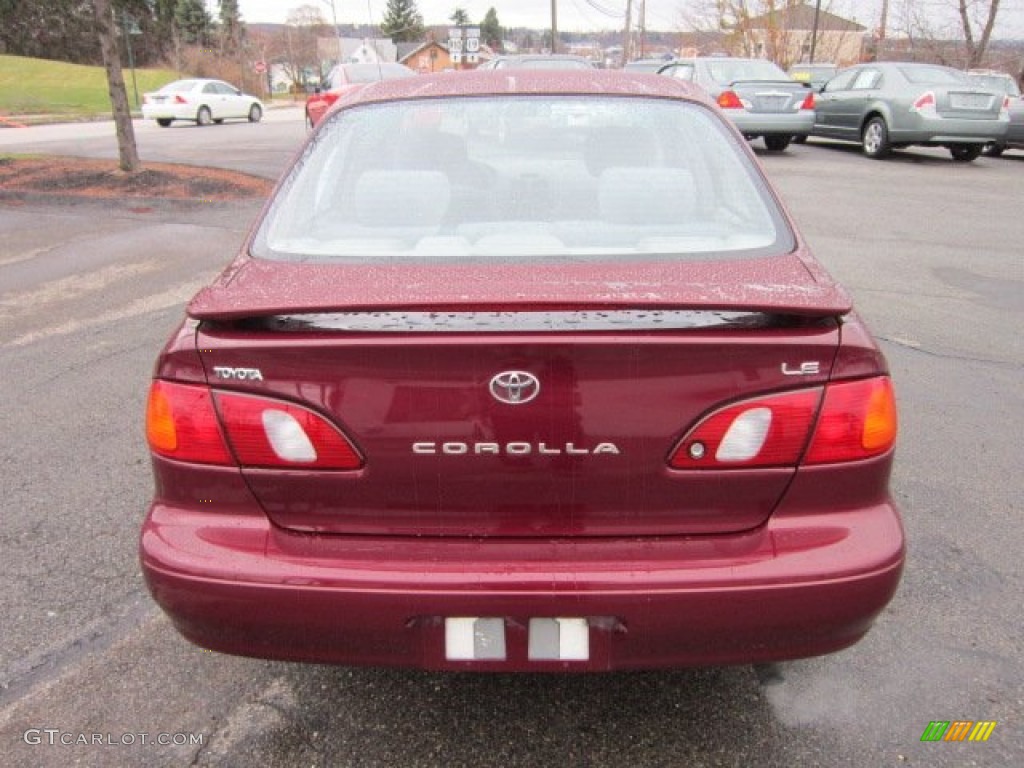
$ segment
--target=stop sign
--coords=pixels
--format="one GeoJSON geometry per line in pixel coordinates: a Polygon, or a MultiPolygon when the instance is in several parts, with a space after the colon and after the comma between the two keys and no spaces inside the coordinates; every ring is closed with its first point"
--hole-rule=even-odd
{"type": "Polygon", "coordinates": [[[256,61],[253,66],[255,72],[259,74],[264,74],[267,70],[267,65],[265,61],[256,61]]]}

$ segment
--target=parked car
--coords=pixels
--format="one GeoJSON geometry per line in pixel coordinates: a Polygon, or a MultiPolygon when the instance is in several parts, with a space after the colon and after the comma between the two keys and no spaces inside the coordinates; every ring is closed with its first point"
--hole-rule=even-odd
{"type": "Polygon", "coordinates": [[[767,150],[784,151],[794,139],[801,140],[807,137],[813,124],[814,94],[808,87],[796,82],[775,64],[767,60],[724,57],[700,57],[673,61],[667,64],[659,71],[663,74],[695,83],[703,88],[719,105],[742,133],[749,139],[763,138],[767,150]]]}
{"type": "Polygon", "coordinates": [[[789,68],[788,75],[795,81],[808,84],[817,91],[830,79],[838,73],[839,69],[835,64],[829,63],[816,62],[795,64],[789,68]]]}
{"type": "Polygon", "coordinates": [[[234,86],[219,80],[195,78],[174,81],[153,92],[145,93],[143,97],[142,114],[145,119],[154,119],[161,127],[168,127],[176,120],[194,121],[200,126],[222,122],[226,119],[239,118],[255,123],[261,120],[263,113],[263,105],[257,97],[244,93],[234,86]]]}
{"type": "Polygon", "coordinates": [[[479,69],[483,70],[500,69],[532,69],[563,70],[592,69],[596,66],[589,60],[580,56],[564,54],[527,54],[523,55],[503,55],[497,56],[480,65],[479,69]]]}
{"type": "Polygon", "coordinates": [[[904,62],[874,62],[844,69],[823,87],[816,101],[812,135],[860,143],[866,156],[883,159],[894,149],[913,145],[946,147],[955,161],[972,162],[987,144],[997,143],[1005,138],[1009,120],[1005,95],[972,83],[964,73],[939,65],[904,62]]]}
{"type": "Polygon", "coordinates": [[[340,96],[350,90],[361,87],[367,83],[416,76],[416,72],[405,65],[395,62],[388,63],[349,63],[337,65],[330,71],[316,91],[307,98],[305,112],[307,127],[311,129],[320,122],[324,115],[340,96]]]}
{"type": "Polygon", "coordinates": [[[827,653],[856,643],[895,593],[904,558],[903,528],[888,486],[897,429],[893,391],[885,359],[844,292],[816,261],[751,150],[699,89],[667,77],[600,71],[432,74],[359,90],[334,107],[288,171],[230,267],[194,297],[157,361],[145,420],[156,485],[141,533],[141,565],[151,593],[184,636],[207,649],[266,658],[443,669],[576,671],[759,662],[827,653]],[[522,142],[477,129],[497,112],[523,116],[522,142]]]}
{"type": "Polygon", "coordinates": [[[985,155],[997,157],[1002,155],[1006,149],[1024,149],[1024,104],[1019,87],[1015,79],[1006,73],[986,70],[973,70],[968,72],[968,76],[973,82],[991,90],[1002,91],[1008,99],[1009,119],[1009,124],[1006,135],[1003,140],[987,145],[983,151],[985,155]]]}

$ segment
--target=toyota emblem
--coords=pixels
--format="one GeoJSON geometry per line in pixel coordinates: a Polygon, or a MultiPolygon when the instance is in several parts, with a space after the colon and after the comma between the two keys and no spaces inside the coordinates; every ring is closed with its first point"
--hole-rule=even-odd
{"type": "Polygon", "coordinates": [[[526,403],[532,400],[539,394],[540,382],[534,375],[523,371],[504,371],[494,376],[490,381],[489,388],[493,397],[500,402],[513,405],[526,403]]]}

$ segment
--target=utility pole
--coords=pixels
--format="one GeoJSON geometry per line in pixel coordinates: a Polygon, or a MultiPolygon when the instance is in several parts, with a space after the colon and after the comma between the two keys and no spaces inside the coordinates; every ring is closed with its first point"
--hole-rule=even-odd
{"type": "Polygon", "coordinates": [[[813,22],[812,36],[810,52],[810,63],[814,63],[815,59],[816,46],[819,22],[819,19],[821,0],[816,0],[815,10],[813,22]]]}
{"type": "Polygon", "coordinates": [[[623,35],[623,45],[622,64],[623,66],[631,60],[631,30],[632,8],[632,0],[627,0],[626,4],[625,19],[625,23],[623,35]]]}
{"type": "Polygon", "coordinates": [[[888,0],[882,0],[878,35],[878,39],[876,51],[876,59],[883,60],[882,51],[887,32],[888,0]]]}
{"type": "Polygon", "coordinates": [[[551,53],[555,55],[558,51],[557,49],[558,43],[557,16],[557,0],[551,0],[551,53]]]}
{"type": "Polygon", "coordinates": [[[646,24],[646,0],[640,0],[639,13],[639,58],[643,59],[646,57],[645,46],[646,24]]]}

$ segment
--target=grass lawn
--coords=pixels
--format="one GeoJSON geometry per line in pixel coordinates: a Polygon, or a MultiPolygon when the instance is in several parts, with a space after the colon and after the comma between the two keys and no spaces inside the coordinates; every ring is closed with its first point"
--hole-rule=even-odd
{"type": "MultiPolygon", "coordinates": [[[[96,66],[85,66],[18,56],[0,55],[0,115],[21,115],[44,114],[91,116],[101,114],[109,115],[111,109],[104,68],[96,66]]],[[[170,70],[150,70],[136,69],[136,79],[140,101],[144,92],[154,90],[182,76],[170,70]]],[[[130,69],[125,68],[124,73],[129,102],[135,110],[130,69]]]]}

